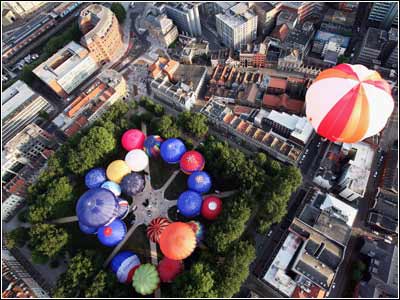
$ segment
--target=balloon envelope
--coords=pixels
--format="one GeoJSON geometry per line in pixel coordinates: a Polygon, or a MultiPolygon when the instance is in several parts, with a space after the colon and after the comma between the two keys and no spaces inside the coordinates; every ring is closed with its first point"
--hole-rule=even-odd
{"type": "Polygon", "coordinates": [[[109,164],[106,171],[107,177],[109,180],[119,184],[123,178],[125,176],[131,172],[131,171],[128,165],[122,160],[116,160],[109,164]]]}
{"type": "Polygon", "coordinates": [[[116,219],[108,225],[100,227],[97,234],[99,241],[104,245],[110,247],[112,247],[116,245],[121,241],[123,240],[126,234],[127,230],[126,226],[124,222],[118,219],[116,219]]]}
{"type": "Polygon", "coordinates": [[[194,217],[200,214],[201,210],[202,202],[203,201],[201,196],[199,193],[190,190],[183,192],[179,197],[177,202],[177,206],[180,214],[181,214],[186,217],[194,217]]]}
{"type": "Polygon", "coordinates": [[[183,154],[180,160],[180,167],[182,171],[186,174],[190,174],[196,171],[200,171],[204,168],[205,162],[205,160],[203,156],[200,152],[194,150],[190,150],[183,154]]]}
{"type": "Polygon", "coordinates": [[[129,211],[129,202],[123,199],[119,198],[118,199],[118,203],[119,207],[118,211],[118,215],[117,217],[122,220],[123,219],[126,217],[129,211]]]}
{"type": "Polygon", "coordinates": [[[144,142],[146,137],[145,136],[143,132],[137,129],[130,129],[125,132],[122,137],[121,140],[122,147],[127,151],[130,151],[136,149],[143,149],[144,142]]]}
{"type": "Polygon", "coordinates": [[[144,180],[143,176],[137,173],[130,173],[124,177],[120,184],[122,192],[126,195],[132,197],[139,193],[143,191],[145,183],[144,180]]]}
{"type": "Polygon", "coordinates": [[[160,153],[160,148],[163,141],[163,140],[160,136],[156,135],[152,135],[148,137],[147,138],[144,143],[144,149],[146,153],[149,157],[158,157],[160,153]]]}
{"type": "Polygon", "coordinates": [[[89,189],[96,188],[100,187],[107,179],[106,174],[106,172],[104,168],[94,168],[92,169],[86,173],[85,178],[85,183],[86,185],[89,189]]]}
{"type": "Polygon", "coordinates": [[[116,275],[120,283],[131,283],[135,271],[140,265],[140,260],[138,256],[134,252],[130,251],[122,251],[116,255],[115,255],[111,262],[111,269],[116,275]]]}
{"type": "Polygon", "coordinates": [[[132,284],[135,289],[139,294],[146,295],[152,294],[157,288],[160,282],[160,279],[157,270],[155,266],[151,264],[142,264],[135,272],[133,279],[132,284]]]}
{"type": "Polygon", "coordinates": [[[170,138],[163,142],[161,146],[160,152],[162,159],[166,162],[171,164],[178,163],[183,154],[186,152],[186,148],[184,144],[180,139],[174,138],[170,138]]]}
{"type": "Polygon", "coordinates": [[[222,210],[222,201],[218,198],[213,196],[209,196],[204,199],[201,210],[201,215],[205,218],[209,220],[214,220],[218,217],[222,210]]]}
{"type": "Polygon", "coordinates": [[[77,203],[76,208],[76,213],[79,220],[82,224],[91,227],[99,227],[105,224],[117,216],[118,212],[118,203],[113,193],[106,189],[100,188],[95,188],[87,191],[80,197],[77,203]]]}
{"type": "Polygon", "coordinates": [[[97,228],[95,227],[90,227],[85,225],[80,222],[79,223],[78,221],[80,230],[86,234],[96,234],[97,232],[97,228]]]}
{"type": "Polygon", "coordinates": [[[187,223],[190,225],[196,236],[196,240],[198,244],[201,240],[203,240],[204,236],[204,228],[202,224],[200,222],[196,221],[191,221],[187,223]]]}
{"type": "Polygon", "coordinates": [[[157,268],[160,276],[161,282],[172,282],[176,277],[178,275],[182,272],[184,267],[183,264],[182,260],[172,260],[166,257],[164,257],[160,262],[157,268]]]}
{"type": "Polygon", "coordinates": [[[181,222],[174,222],[169,225],[165,228],[160,237],[160,243],[159,243],[161,251],[165,256],[173,260],[179,260],[184,259],[191,255],[194,250],[196,246],[196,239],[195,234],[192,229],[188,224],[181,222]]]}
{"type": "Polygon", "coordinates": [[[390,85],[374,70],[370,70],[361,65],[340,64],[330,69],[322,71],[317,77],[307,91],[306,96],[306,114],[308,119],[318,134],[334,142],[355,143],[380,132],[385,126],[388,119],[392,113],[394,108],[394,102],[391,93],[390,85]]]}
{"type": "Polygon", "coordinates": [[[110,191],[117,197],[119,197],[121,194],[121,190],[120,186],[116,183],[112,181],[106,181],[101,185],[101,189],[102,188],[106,189],[110,191]]]}
{"type": "Polygon", "coordinates": [[[211,188],[212,184],[211,179],[208,173],[204,171],[198,171],[200,172],[195,172],[191,174],[188,178],[187,182],[188,186],[189,189],[202,194],[203,193],[208,193],[211,188]]]}
{"type": "Polygon", "coordinates": [[[149,224],[147,228],[147,235],[149,239],[153,242],[158,243],[159,241],[160,236],[163,231],[170,223],[171,222],[167,219],[162,217],[158,217],[158,218],[153,219],[149,224]]]}
{"type": "Polygon", "coordinates": [[[125,161],[128,166],[132,171],[137,172],[143,171],[148,165],[149,163],[149,159],[145,152],[143,150],[135,149],[127,153],[125,157],[125,161]]]}

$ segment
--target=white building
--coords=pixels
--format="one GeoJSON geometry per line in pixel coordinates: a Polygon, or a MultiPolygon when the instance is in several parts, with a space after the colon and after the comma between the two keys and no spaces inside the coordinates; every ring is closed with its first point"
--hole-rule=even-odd
{"type": "Polygon", "coordinates": [[[16,15],[23,17],[33,12],[38,9],[47,2],[45,1],[4,1],[1,5],[10,10],[16,15]]]}
{"type": "Polygon", "coordinates": [[[39,113],[43,111],[50,114],[54,109],[52,105],[43,97],[35,92],[26,84],[22,81],[18,80],[2,93],[1,100],[2,107],[1,109],[2,131],[2,138],[3,146],[13,137],[24,129],[28,125],[36,121],[39,117],[39,113]]]}
{"type": "Polygon", "coordinates": [[[158,6],[159,12],[166,13],[168,17],[172,19],[179,29],[182,32],[186,33],[191,36],[201,36],[202,32],[200,19],[199,12],[199,7],[201,3],[191,2],[169,2],[158,6]]]}
{"type": "Polygon", "coordinates": [[[91,75],[98,70],[99,66],[90,54],[88,50],[75,42],[72,41],[47,60],[34,69],[33,73],[45,83],[55,92],[61,97],[65,97],[86,80],[91,75]]]}
{"type": "Polygon", "coordinates": [[[216,15],[216,24],[217,32],[220,37],[222,42],[227,46],[236,49],[240,49],[241,46],[250,43],[256,39],[257,29],[257,16],[250,8],[248,4],[244,3],[240,3],[221,13],[216,15]]]}
{"type": "Polygon", "coordinates": [[[19,207],[23,204],[24,200],[24,198],[20,196],[12,194],[7,198],[5,199],[1,206],[2,210],[2,221],[5,221],[13,215],[14,211],[16,211],[18,207],[19,207]]]}
{"type": "Polygon", "coordinates": [[[344,144],[344,149],[348,148],[350,153],[354,154],[354,159],[350,160],[348,164],[345,168],[343,172],[338,181],[338,186],[339,190],[338,194],[345,199],[352,201],[356,200],[360,198],[364,197],[365,191],[366,190],[370,174],[372,162],[374,157],[374,151],[368,144],[360,142],[356,144],[344,144]]]}
{"type": "Polygon", "coordinates": [[[149,31],[149,34],[161,44],[165,47],[168,47],[178,38],[179,34],[177,27],[173,24],[172,20],[164,14],[156,17],[148,16],[149,19],[147,27],[149,31]]]}

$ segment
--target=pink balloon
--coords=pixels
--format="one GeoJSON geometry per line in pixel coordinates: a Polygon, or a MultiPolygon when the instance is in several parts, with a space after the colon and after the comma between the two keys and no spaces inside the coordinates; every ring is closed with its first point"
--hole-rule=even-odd
{"type": "Polygon", "coordinates": [[[124,133],[121,139],[122,146],[125,150],[130,151],[136,149],[143,149],[144,143],[144,142],[146,138],[145,134],[141,131],[137,129],[130,129],[124,133]]]}

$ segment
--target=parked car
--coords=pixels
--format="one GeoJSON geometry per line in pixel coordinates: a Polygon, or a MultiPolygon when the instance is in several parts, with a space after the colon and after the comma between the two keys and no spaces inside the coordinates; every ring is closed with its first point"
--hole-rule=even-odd
{"type": "Polygon", "coordinates": [[[270,230],[267,235],[267,237],[270,237],[272,235],[273,231],[274,230],[270,230]]]}

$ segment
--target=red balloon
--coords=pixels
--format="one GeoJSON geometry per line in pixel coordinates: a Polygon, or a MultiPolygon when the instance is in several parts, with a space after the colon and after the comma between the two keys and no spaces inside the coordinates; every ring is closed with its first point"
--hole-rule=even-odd
{"type": "Polygon", "coordinates": [[[160,236],[163,231],[170,223],[170,221],[168,219],[160,217],[153,219],[148,226],[147,231],[147,235],[150,240],[155,243],[158,243],[159,241],[160,236]]]}
{"type": "Polygon", "coordinates": [[[159,243],[161,251],[164,255],[170,259],[175,260],[181,260],[186,258],[191,255],[194,250],[196,246],[196,238],[195,234],[192,229],[188,224],[181,222],[174,222],[169,225],[165,228],[160,237],[160,241],[159,243]]]}
{"type": "Polygon", "coordinates": [[[137,129],[131,129],[126,131],[123,135],[121,139],[121,143],[123,148],[128,151],[130,151],[134,149],[140,149],[142,150],[144,146],[144,142],[146,138],[145,134],[141,131],[137,129]]]}
{"type": "Polygon", "coordinates": [[[222,200],[214,196],[209,196],[204,199],[202,205],[201,211],[201,215],[205,218],[209,220],[214,220],[218,217],[222,210],[222,200]]]}
{"type": "Polygon", "coordinates": [[[193,150],[185,152],[180,160],[180,167],[183,172],[187,174],[190,174],[196,171],[200,171],[203,170],[205,164],[205,160],[202,154],[197,151],[193,150]]]}
{"type": "Polygon", "coordinates": [[[158,266],[158,270],[161,281],[162,282],[172,282],[176,277],[178,275],[183,271],[183,264],[182,260],[172,260],[166,257],[164,257],[160,262],[158,266]]]}

